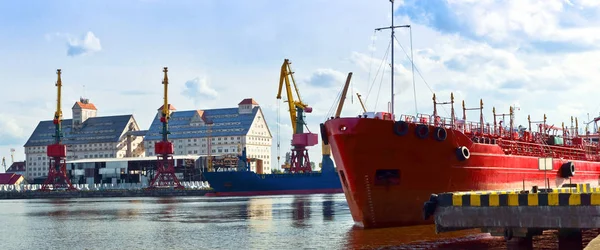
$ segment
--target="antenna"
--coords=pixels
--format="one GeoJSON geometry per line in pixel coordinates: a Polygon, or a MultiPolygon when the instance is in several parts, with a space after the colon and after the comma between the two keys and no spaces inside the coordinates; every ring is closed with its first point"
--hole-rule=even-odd
{"type": "Polygon", "coordinates": [[[10,149],[11,155],[11,164],[15,163],[14,162],[14,155],[15,149],[13,148],[10,149]]]}
{"type": "MultiPolygon", "coordinates": [[[[390,112],[392,117],[394,117],[394,38],[395,28],[407,28],[411,29],[411,25],[404,25],[394,26],[394,0],[390,0],[391,4],[391,26],[379,28],[375,29],[375,31],[379,31],[385,29],[391,29],[391,43],[392,41],[391,50],[391,104],[390,102],[391,107],[390,112]]],[[[411,32],[411,55],[412,53],[412,30],[411,32]]],[[[414,63],[413,65],[413,87],[414,85],[414,63]]],[[[415,109],[416,107],[416,98],[415,100],[415,109]]],[[[412,57],[411,59],[411,64],[412,62],[412,57]]],[[[416,94],[416,89],[415,92],[416,94]]]]}

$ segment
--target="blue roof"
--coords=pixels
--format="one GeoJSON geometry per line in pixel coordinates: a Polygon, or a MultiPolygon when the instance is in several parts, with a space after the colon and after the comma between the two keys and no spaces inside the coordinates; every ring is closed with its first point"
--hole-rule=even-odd
{"type": "MultiPolygon", "coordinates": [[[[205,119],[213,121],[211,136],[215,137],[220,136],[245,136],[248,132],[260,107],[254,107],[252,113],[238,114],[238,108],[229,108],[202,110],[205,119]]],[[[188,111],[176,111],[172,113],[168,122],[169,135],[169,139],[181,139],[206,137],[208,126],[196,126],[192,125],[192,119],[199,112],[196,110],[188,111]]],[[[162,124],[156,115],[144,139],[145,140],[158,140],[162,139],[162,124]]]]}
{"type": "MultiPolygon", "coordinates": [[[[123,115],[119,116],[93,117],[89,118],[83,123],[81,128],[75,131],[72,130],[72,119],[66,119],[62,121],[62,133],[63,131],[62,143],[67,145],[72,144],[104,143],[113,142],[118,142],[122,134],[127,128],[127,124],[134,115],[123,115]]],[[[51,120],[40,122],[24,146],[24,147],[37,146],[45,146],[54,143],[55,126],[51,120]]]]}

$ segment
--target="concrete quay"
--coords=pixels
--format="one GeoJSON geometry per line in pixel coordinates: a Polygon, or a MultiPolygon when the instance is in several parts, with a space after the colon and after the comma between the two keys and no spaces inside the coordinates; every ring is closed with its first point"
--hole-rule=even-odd
{"type": "Polygon", "coordinates": [[[547,230],[558,230],[559,249],[582,249],[581,229],[600,229],[600,188],[592,187],[588,184],[574,184],[573,186],[554,189],[539,189],[535,187],[530,190],[454,192],[450,193],[433,194],[428,202],[424,204],[423,210],[425,220],[433,215],[437,233],[468,229],[479,229],[494,236],[503,236],[507,241],[507,248],[512,249],[533,249],[533,236],[540,235],[547,230]]]}

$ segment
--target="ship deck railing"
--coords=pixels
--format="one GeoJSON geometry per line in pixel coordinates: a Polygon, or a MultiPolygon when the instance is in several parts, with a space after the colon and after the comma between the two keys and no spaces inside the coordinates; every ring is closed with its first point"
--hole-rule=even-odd
{"type": "MultiPolygon", "coordinates": [[[[514,128],[511,130],[509,126],[499,125],[492,125],[488,123],[482,124],[479,122],[466,121],[459,119],[452,119],[448,117],[435,116],[427,114],[417,113],[417,115],[401,115],[400,119],[406,122],[414,123],[459,130],[466,135],[473,138],[475,142],[496,144],[495,142],[499,139],[506,141],[512,141],[518,143],[530,143],[529,147],[534,146],[550,147],[548,149],[553,152],[548,154],[553,154],[557,156],[564,155],[569,155],[574,159],[587,159],[597,157],[599,150],[598,143],[593,141],[584,140],[580,135],[560,135],[531,131],[519,131],[523,128],[514,128]],[[563,139],[562,145],[548,145],[546,142],[551,136],[557,136],[563,139]],[[482,140],[486,138],[497,140],[482,140]],[[573,139],[578,138],[577,142],[573,139]],[[554,152],[556,150],[560,152],[554,152]]],[[[522,147],[510,151],[516,155],[522,147]]],[[[532,155],[540,155],[538,154],[532,153],[532,155]]],[[[527,151],[536,151],[534,149],[527,151]]]]}

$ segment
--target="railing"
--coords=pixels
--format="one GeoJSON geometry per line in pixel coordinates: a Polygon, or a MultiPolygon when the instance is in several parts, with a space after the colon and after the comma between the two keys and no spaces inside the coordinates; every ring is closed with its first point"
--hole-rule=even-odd
{"type": "Polygon", "coordinates": [[[572,160],[585,160],[589,161],[591,160],[596,161],[600,159],[596,156],[586,154],[585,150],[580,148],[559,146],[548,145],[542,142],[538,143],[534,143],[510,140],[506,140],[500,139],[497,143],[503,150],[507,154],[519,155],[528,156],[545,157],[562,158],[572,160]]]}
{"type": "MultiPolygon", "coordinates": [[[[120,183],[118,184],[104,183],[102,184],[72,184],[75,188],[81,191],[88,191],[111,190],[138,190],[143,189],[148,187],[148,184],[136,183],[120,183]]],[[[0,192],[18,192],[35,191],[41,189],[42,185],[40,184],[24,184],[12,185],[0,184],[0,192]]],[[[187,181],[183,182],[179,182],[187,189],[210,189],[209,183],[205,181],[187,181]]]]}
{"type": "MultiPolygon", "coordinates": [[[[551,151],[558,155],[568,155],[574,159],[591,159],[597,157],[599,151],[597,143],[593,143],[583,140],[575,143],[573,139],[582,137],[577,137],[569,135],[561,136],[564,144],[553,146],[546,143],[550,135],[549,133],[545,133],[526,131],[520,131],[510,130],[510,126],[502,126],[486,123],[466,121],[458,119],[452,119],[448,117],[434,116],[433,115],[417,113],[417,116],[404,114],[400,116],[400,120],[411,123],[422,124],[450,129],[455,129],[472,138],[475,142],[482,143],[489,143],[494,144],[498,139],[502,139],[505,143],[508,141],[529,143],[541,147],[548,147],[548,155],[551,151]],[[571,151],[574,150],[579,153],[575,154],[571,151]]],[[[518,149],[510,149],[509,152],[536,152],[541,153],[541,151],[532,149],[526,149],[518,147],[518,149]]]]}

